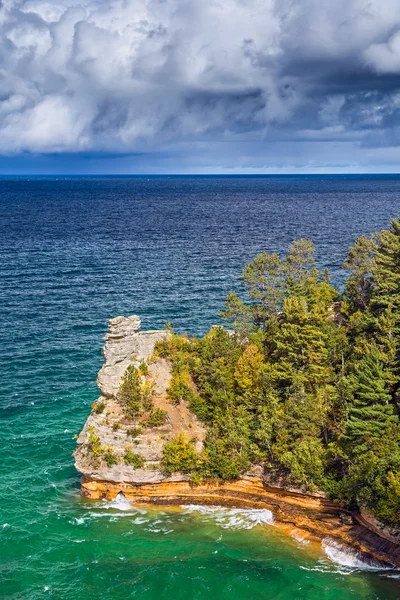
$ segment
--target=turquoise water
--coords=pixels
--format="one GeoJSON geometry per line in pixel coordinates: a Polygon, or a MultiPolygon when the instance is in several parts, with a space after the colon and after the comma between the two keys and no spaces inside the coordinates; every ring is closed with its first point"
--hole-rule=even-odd
{"type": "Polygon", "coordinates": [[[79,477],[73,466],[74,434],[79,432],[98,393],[95,385],[107,319],[118,314],[141,314],[144,328],[160,327],[171,319],[179,330],[199,334],[217,321],[217,312],[247,260],[260,250],[282,250],[295,237],[313,237],[321,266],[328,265],[338,286],[344,280],[340,265],[354,236],[381,228],[400,211],[400,178],[313,178],[0,178],[0,340],[1,346],[0,597],[14,599],[224,598],[393,600],[400,597],[400,580],[395,572],[371,569],[327,543],[324,552],[282,535],[266,513],[175,509],[139,509],[120,504],[94,503],[79,498],[79,477]]]}

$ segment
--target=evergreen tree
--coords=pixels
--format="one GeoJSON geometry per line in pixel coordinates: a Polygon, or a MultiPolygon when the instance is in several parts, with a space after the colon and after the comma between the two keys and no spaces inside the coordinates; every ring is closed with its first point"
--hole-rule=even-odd
{"type": "Polygon", "coordinates": [[[350,271],[350,275],[346,283],[345,292],[345,296],[349,303],[351,312],[359,310],[365,310],[370,300],[374,285],[373,275],[375,268],[375,256],[376,244],[374,238],[368,238],[363,235],[356,240],[353,246],[349,249],[348,256],[343,265],[344,268],[350,271]]]}
{"type": "Polygon", "coordinates": [[[372,308],[374,312],[379,312],[385,308],[392,307],[396,313],[400,312],[400,219],[393,219],[390,228],[381,232],[378,239],[376,254],[376,268],[374,274],[375,285],[372,300],[372,308]]]}
{"type": "Polygon", "coordinates": [[[256,256],[254,260],[249,263],[242,274],[242,279],[246,288],[251,303],[253,319],[256,326],[266,330],[270,320],[277,315],[280,309],[284,293],[284,264],[276,253],[270,254],[265,252],[256,256]]]}
{"type": "Polygon", "coordinates": [[[118,394],[118,400],[122,405],[125,413],[128,417],[133,418],[139,415],[141,411],[142,389],[142,384],[140,374],[138,370],[134,365],[129,365],[123,376],[121,385],[118,394]]]}
{"type": "Polygon", "coordinates": [[[313,300],[314,293],[318,278],[318,271],[315,266],[315,259],[314,257],[315,249],[311,240],[305,239],[299,239],[292,242],[289,249],[285,264],[287,293],[289,296],[293,295],[298,296],[305,296],[309,300],[313,300]]]}
{"type": "Polygon", "coordinates": [[[387,389],[384,371],[380,360],[379,351],[373,346],[370,351],[357,366],[353,378],[353,386],[354,401],[349,411],[347,429],[345,436],[346,439],[363,448],[366,441],[383,435],[391,423],[398,421],[398,417],[394,413],[393,407],[390,403],[391,396],[387,389]]]}

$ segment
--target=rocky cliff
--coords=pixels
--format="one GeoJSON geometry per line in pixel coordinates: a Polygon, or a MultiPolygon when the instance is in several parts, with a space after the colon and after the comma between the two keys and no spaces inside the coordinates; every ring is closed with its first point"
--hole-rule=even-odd
{"type": "MultiPolygon", "coordinates": [[[[183,431],[196,440],[196,450],[201,451],[205,434],[205,430],[183,401],[177,407],[168,401],[166,393],[171,376],[169,363],[163,359],[153,360],[152,356],[156,342],[163,339],[166,334],[165,330],[157,331],[140,331],[140,318],[136,316],[118,317],[110,320],[103,351],[104,363],[98,375],[97,384],[102,394],[95,404],[77,441],[79,446],[75,452],[75,466],[79,472],[94,481],[121,482],[136,485],[146,483],[159,483],[166,480],[159,468],[163,445],[178,433],[183,431]],[[153,408],[166,410],[167,416],[165,424],[153,428],[145,426],[145,418],[139,420],[135,423],[125,417],[117,396],[123,376],[128,366],[132,364],[138,367],[143,360],[148,366],[148,375],[144,378],[154,387],[153,408]],[[98,438],[98,445],[104,448],[110,448],[117,459],[116,464],[107,464],[102,455],[94,456],[89,443],[92,435],[98,438]],[[139,469],[127,464],[122,460],[128,446],[145,461],[139,469]]],[[[167,479],[171,481],[181,481],[188,478],[180,474],[176,474],[167,479]]]]}
{"type": "Polygon", "coordinates": [[[169,403],[167,390],[171,375],[171,366],[167,361],[153,356],[156,342],[168,335],[165,331],[140,331],[140,318],[135,316],[110,319],[103,352],[104,363],[99,373],[97,382],[101,393],[77,440],[78,445],[74,454],[76,468],[82,475],[81,493],[84,497],[95,499],[105,498],[112,499],[121,493],[134,502],[165,504],[182,504],[191,502],[241,507],[263,507],[271,509],[279,526],[291,532],[301,530],[301,536],[319,540],[326,536],[332,536],[371,556],[400,567],[400,532],[387,530],[367,513],[359,514],[348,511],[326,499],[323,493],[309,494],[303,490],[290,488],[284,481],[272,480],[262,467],[256,467],[238,481],[191,485],[188,476],[178,473],[166,478],[160,468],[162,449],[166,442],[182,431],[196,441],[196,450],[201,452],[206,430],[182,401],[178,406],[169,403]],[[117,397],[123,376],[129,365],[140,366],[142,360],[148,365],[148,372],[143,378],[154,387],[153,407],[166,411],[167,417],[165,423],[157,427],[147,427],[145,414],[134,423],[125,416],[117,397]],[[130,447],[140,458],[140,467],[125,463],[123,456],[130,447]],[[93,453],[94,438],[99,447],[111,450],[114,459],[110,465],[104,458],[104,452],[93,453]]]}

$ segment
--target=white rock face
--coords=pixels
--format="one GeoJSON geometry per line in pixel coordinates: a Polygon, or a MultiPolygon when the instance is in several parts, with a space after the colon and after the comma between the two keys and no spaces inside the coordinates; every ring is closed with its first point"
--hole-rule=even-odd
{"type": "Polygon", "coordinates": [[[149,360],[153,354],[156,342],[165,338],[167,334],[164,330],[140,332],[140,318],[134,315],[129,317],[117,317],[110,320],[103,350],[104,363],[98,375],[97,383],[102,394],[97,403],[105,406],[103,412],[91,412],[77,440],[78,446],[74,454],[76,469],[93,480],[139,484],[166,481],[181,481],[188,478],[178,473],[166,479],[161,472],[159,466],[164,444],[181,431],[196,439],[196,451],[201,451],[206,431],[193,414],[189,411],[186,403],[182,402],[177,406],[170,403],[167,395],[167,391],[171,376],[171,365],[166,359],[149,360]],[[167,411],[167,422],[160,427],[149,428],[139,422],[135,423],[127,419],[117,397],[123,375],[130,364],[138,366],[142,358],[148,365],[149,373],[148,377],[154,387],[153,407],[167,411]],[[119,459],[117,464],[108,467],[102,456],[93,456],[89,444],[90,434],[97,436],[102,448],[110,448],[119,459]],[[136,469],[122,460],[128,445],[132,452],[141,456],[145,462],[143,468],[136,469]],[[133,438],[130,432],[134,427],[141,427],[141,432],[133,438]]]}
{"type": "Polygon", "coordinates": [[[116,396],[121,383],[121,379],[127,368],[132,363],[138,365],[141,359],[147,361],[153,352],[156,341],[162,340],[166,334],[165,330],[139,332],[141,321],[139,316],[133,315],[128,317],[117,317],[110,320],[103,350],[104,364],[98,375],[97,384],[103,396],[108,398],[116,396]]]}

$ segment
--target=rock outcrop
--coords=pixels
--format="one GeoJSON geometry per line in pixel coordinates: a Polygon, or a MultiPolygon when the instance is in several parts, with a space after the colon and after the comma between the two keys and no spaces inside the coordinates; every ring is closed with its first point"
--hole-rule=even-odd
{"type": "MultiPolygon", "coordinates": [[[[167,335],[165,331],[140,331],[140,319],[137,315],[128,317],[118,317],[110,320],[103,351],[104,363],[98,375],[97,383],[102,395],[97,401],[77,440],[78,447],[74,454],[76,467],[79,472],[95,481],[126,482],[134,485],[161,482],[166,479],[160,470],[159,465],[164,444],[178,433],[184,430],[190,438],[195,438],[197,451],[201,450],[206,431],[183,401],[177,407],[168,401],[166,393],[171,376],[171,366],[165,359],[152,360],[156,342],[162,340],[167,335]],[[133,423],[125,418],[121,405],[117,400],[117,394],[124,374],[129,365],[133,364],[138,367],[143,359],[148,365],[148,379],[154,386],[153,406],[166,411],[167,415],[166,423],[158,427],[151,428],[144,426],[141,422],[133,423]],[[99,445],[104,448],[110,448],[118,458],[117,464],[108,465],[101,456],[94,456],[90,448],[90,435],[99,438],[99,445]],[[144,466],[138,469],[122,461],[127,447],[144,459],[144,466]],[[135,434],[134,429],[140,429],[140,433],[135,434]]],[[[167,479],[173,481],[188,480],[187,476],[176,474],[167,479]]]]}
{"type": "Polygon", "coordinates": [[[239,507],[267,508],[271,510],[279,526],[290,533],[316,540],[329,536],[351,545],[360,551],[387,563],[400,567],[400,545],[399,532],[385,528],[368,513],[353,513],[327,500],[322,492],[311,493],[291,487],[290,482],[273,478],[260,467],[255,467],[239,480],[221,483],[206,483],[194,486],[190,484],[188,476],[178,473],[166,478],[159,467],[164,443],[182,431],[196,441],[196,449],[200,452],[207,431],[182,401],[178,406],[169,403],[167,390],[171,377],[171,365],[165,359],[152,357],[156,342],[165,339],[166,331],[140,331],[140,317],[134,316],[110,319],[103,352],[104,364],[99,373],[97,382],[101,393],[77,440],[78,446],[74,454],[76,468],[82,474],[81,495],[93,499],[112,499],[121,493],[134,502],[162,504],[183,504],[191,502],[239,507]],[[129,365],[139,366],[142,360],[148,364],[148,380],[154,386],[153,407],[166,410],[167,420],[163,425],[151,428],[132,422],[126,419],[117,397],[123,376],[129,365]],[[107,464],[102,453],[94,456],[90,441],[94,435],[102,448],[110,448],[118,459],[115,464],[107,464]],[[137,468],[124,462],[123,457],[128,446],[142,459],[143,465],[137,468]]]}

